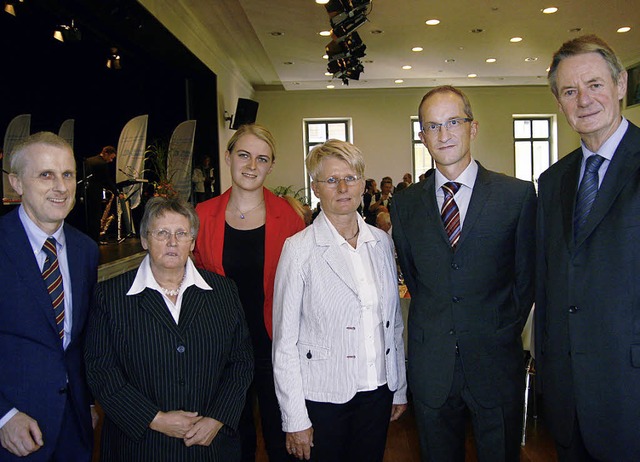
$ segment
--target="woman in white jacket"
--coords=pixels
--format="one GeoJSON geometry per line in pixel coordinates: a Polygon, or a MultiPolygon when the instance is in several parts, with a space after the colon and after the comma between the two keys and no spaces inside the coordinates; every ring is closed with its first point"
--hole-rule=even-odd
{"type": "Polygon", "coordinates": [[[336,140],[330,140],[310,151],[306,162],[315,195],[320,199],[322,211],[310,227],[289,238],[285,243],[276,275],[273,311],[273,356],[276,391],[282,414],[283,429],[287,434],[287,450],[298,458],[323,462],[358,461],[369,462],[382,461],[389,421],[397,419],[406,409],[406,378],[402,335],[403,325],[398,294],[396,268],[391,239],[386,233],[366,224],[357,211],[364,189],[364,162],[361,152],[352,144],[336,140]]]}

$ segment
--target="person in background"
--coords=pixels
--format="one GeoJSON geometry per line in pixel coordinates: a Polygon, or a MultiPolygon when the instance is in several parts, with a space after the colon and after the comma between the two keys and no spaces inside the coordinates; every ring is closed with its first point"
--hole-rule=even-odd
{"type": "Polygon", "coordinates": [[[568,41],[554,54],[548,76],[551,90],[569,124],[581,137],[581,147],[561,159],[539,177],[537,292],[535,314],[536,366],[544,395],[545,420],[555,441],[560,461],[609,461],[624,462],[637,461],[640,453],[640,295],[638,280],[640,264],[639,230],[640,190],[640,129],[621,115],[621,105],[627,89],[627,72],[610,46],[597,36],[587,35],[568,41]]]}
{"type": "Polygon", "coordinates": [[[489,171],[472,158],[471,143],[478,131],[469,100],[463,92],[453,86],[440,86],[428,92],[419,104],[420,137],[436,162],[435,172],[418,185],[411,186],[395,196],[391,212],[394,240],[403,275],[411,296],[408,324],[409,385],[413,395],[423,461],[464,462],[466,418],[470,413],[479,461],[519,461],[523,409],[525,369],[521,334],[531,308],[534,296],[536,195],[532,183],[489,171]]]}
{"type": "Polygon", "coordinates": [[[68,461],[89,462],[92,456],[93,438],[92,423],[97,422],[97,415],[90,410],[90,394],[86,384],[83,351],[86,321],[89,311],[90,298],[97,280],[98,248],[87,236],[64,222],[74,205],[76,186],[76,165],[71,146],[64,140],[51,132],[41,132],[30,136],[14,147],[10,161],[9,183],[21,197],[21,205],[0,219],[0,309],[0,369],[2,376],[0,385],[0,461],[68,461]]]}
{"type": "Polygon", "coordinates": [[[141,243],[147,254],[138,268],[101,283],[97,287],[88,328],[86,346],[87,378],[93,394],[105,412],[100,449],[100,461],[147,461],[234,462],[240,459],[240,440],[237,434],[237,426],[253,371],[251,345],[237,288],[231,280],[216,274],[197,270],[189,257],[200,225],[193,206],[180,199],[157,196],[147,202],[140,227],[141,243]]]}
{"type": "Polygon", "coordinates": [[[375,224],[375,215],[374,211],[370,210],[371,204],[375,202],[379,199],[380,193],[377,188],[377,184],[375,180],[370,178],[366,180],[365,185],[365,189],[364,193],[362,197],[362,204],[363,216],[365,220],[368,224],[375,224]]]}
{"type": "Polygon", "coordinates": [[[369,211],[373,214],[374,220],[372,224],[376,224],[375,223],[375,218],[379,212],[378,208],[382,206],[389,210],[390,210],[391,206],[391,202],[394,188],[392,179],[389,177],[384,177],[381,181],[381,188],[380,195],[378,196],[376,201],[371,203],[369,207],[369,211]]]}
{"type": "Polygon", "coordinates": [[[213,197],[215,180],[214,177],[214,170],[211,164],[211,160],[210,156],[204,156],[202,160],[202,164],[194,168],[192,175],[193,190],[195,194],[195,200],[197,204],[213,197]]]}
{"type": "Polygon", "coordinates": [[[403,182],[407,184],[407,186],[409,186],[413,184],[413,178],[411,173],[405,173],[403,176],[403,182]]]}
{"type": "Polygon", "coordinates": [[[248,395],[239,428],[242,441],[242,461],[255,461],[256,441],[256,432],[253,418],[254,402],[257,395],[264,439],[270,462],[285,461],[289,459],[285,446],[285,435],[280,429],[280,414],[274,388],[271,354],[273,287],[276,269],[284,241],[288,237],[303,229],[305,225],[301,218],[285,199],[276,196],[263,186],[275,163],[275,142],[272,135],[266,128],[256,124],[240,126],[228,142],[225,160],[230,169],[232,185],[223,195],[199,204],[196,209],[201,221],[201,233],[194,250],[196,266],[230,277],[237,283],[252,341],[255,360],[254,381],[248,395]]]}
{"type": "Polygon", "coordinates": [[[106,239],[100,237],[101,225],[101,218],[104,212],[103,200],[105,199],[104,192],[107,191],[114,195],[117,200],[118,192],[113,173],[109,165],[116,159],[116,149],[112,146],[105,146],[99,154],[86,159],[84,164],[85,172],[87,209],[87,215],[88,235],[97,242],[106,243],[106,239]]]}
{"type": "Polygon", "coordinates": [[[384,211],[377,214],[376,220],[376,227],[386,232],[391,236],[392,234],[392,225],[389,211],[384,211]]]}
{"type": "Polygon", "coordinates": [[[276,391],[282,414],[282,428],[287,434],[287,450],[298,458],[323,462],[382,462],[389,421],[398,419],[407,407],[403,338],[403,322],[400,309],[396,269],[391,238],[384,232],[366,224],[357,211],[364,188],[364,160],[359,149],[344,141],[330,140],[313,148],[305,160],[312,179],[312,188],[322,205],[322,212],[311,225],[285,242],[276,276],[274,300],[274,331],[273,354],[276,391]]]}

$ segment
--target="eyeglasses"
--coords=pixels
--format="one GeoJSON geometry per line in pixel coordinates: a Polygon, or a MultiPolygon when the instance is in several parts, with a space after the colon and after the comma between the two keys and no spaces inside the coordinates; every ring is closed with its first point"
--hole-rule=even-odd
{"type": "Polygon", "coordinates": [[[340,182],[344,180],[347,186],[351,186],[356,185],[357,181],[361,179],[361,177],[354,175],[349,175],[342,178],[330,177],[325,180],[314,180],[315,182],[322,183],[326,183],[327,187],[334,189],[338,186],[340,182]]]}
{"type": "Polygon", "coordinates": [[[149,230],[148,232],[151,236],[158,241],[164,242],[168,240],[175,235],[176,241],[181,242],[189,242],[193,240],[194,236],[189,231],[179,230],[173,233],[165,229],[149,230]]]}
{"type": "Polygon", "coordinates": [[[445,128],[449,131],[453,131],[461,128],[464,123],[471,122],[474,120],[470,118],[455,118],[439,124],[431,122],[423,125],[422,130],[425,134],[428,133],[435,133],[440,131],[441,127],[445,128]]]}

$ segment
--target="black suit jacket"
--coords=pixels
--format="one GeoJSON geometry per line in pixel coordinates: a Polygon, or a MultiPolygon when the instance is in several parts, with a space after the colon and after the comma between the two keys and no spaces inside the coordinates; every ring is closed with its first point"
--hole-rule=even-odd
{"type": "Polygon", "coordinates": [[[566,156],[541,175],[539,182],[540,200],[538,212],[538,279],[535,317],[537,362],[545,399],[545,415],[555,439],[566,446],[570,441],[574,417],[577,412],[583,437],[588,449],[596,459],[613,461],[638,460],[640,453],[640,129],[631,123],[612,159],[597,195],[581,239],[575,243],[573,237],[573,214],[583,150],[578,149],[566,156]]]}
{"type": "MultiPolygon", "coordinates": [[[[35,419],[43,433],[44,445],[27,460],[49,460],[61,430],[65,404],[69,402],[82,430],[81,439],[86,448],[91,448],[93,441],[90,413],[90,397],[86,382],[83,356],[85,327],[88,315],[91,295],[97,279],[98,248],[88,237],[69,225],[64,225],[68,260],[72,289],[72,327],[71,342],[64,351],[56,327],[51,300],[16,208],[0,220],[0,358],[0,417],[15,407],[35,419]]],[[[0,447],[0,461],[15,460],[6,449],[0,447]]],[[[69,460],[78,460],[76,455],[68,453],[69,460]]]]}
{"type": "Polygon", "coordinates": [[[184,292],[179,324],[175,323],[160,293],[147,288],[141,294],[126,296],[136,274],[136,269],[98,285],[88,329],[86,355],[89,386],[105,412],[101,446],[101,461],[209,461],[230,462],[236,460],[239,442],[235,431],[253,373],[253,358],[247,327],[235,284],[230,279],[202,270],[198,270],[213,290],[203,290],[193,285],[184,292]],[[198,446],[186,447],[181,439],[171,438],[150,429],[149,425],[158,411],[194,411],[222,422],[224,426],[209,447],[198,446]]]}
{"type": "Polygon", "coordinates": [[[435,195],[435,174],[395,195],[391,212],[394,238],[399,259],[411,297],[408,325],[409,386],[415,397],[435,409],[443,405],[451,388],[458,344],[467,382],[474,397],[482,406],[494,407],[523,397],[524,374],[521,332],[533,302],[534,282],[536,195],[532,184],[489,171],[480,165],[457,249],[452,250],[442,222],[435,195]]]}

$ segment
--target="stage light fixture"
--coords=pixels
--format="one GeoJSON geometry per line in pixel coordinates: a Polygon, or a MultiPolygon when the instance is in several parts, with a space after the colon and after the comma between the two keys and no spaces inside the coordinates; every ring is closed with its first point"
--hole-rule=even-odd
{"type": "Polygon", "coordinates": [[[365,56],[366,45],[362,41],[358,33],[354,32],[347,37],[342,41],[336,42],[337,41],[332,41],[327,44],[325,48],[329,61],[332,61],[337,59],[346,58],[353,56],[359,58],[361,58],[365,56]]]}
{"type": "MultiPolygon", "coordinates": [[[[15,0],[8,0],[4,2],[4,11],[9,14],[15,17],[16,15],[15,5],[19,2],[15,0]]],[[[21,4],[23,0],[20,0],[21,4]]]]}
{"type": "Polygon", "coordinates": [[[57,26],[54,30],[53,37],[57,40],[61,42],[73,42],[81,40],[81,31],[76,27],[73,18],[71,21],[71,25],[67,25],[63,24],[57,26]]]}
{"type": "Polygon", "coordinates": [[[335,40],[340,41],[353,32],[367,21],[367,16],[364,10],[371,4],[371,0],[331,0],[325,7],[329,15],[332,28],[332,32],[335,40]]]}
{"type": "Polygon", "coordinates": [[[106,65],[107,68],[115,70],[120,70],[121,68],[121,58],[116,47],[112,47],[111,49],[110,47],[110,52],[106,65]]]}

